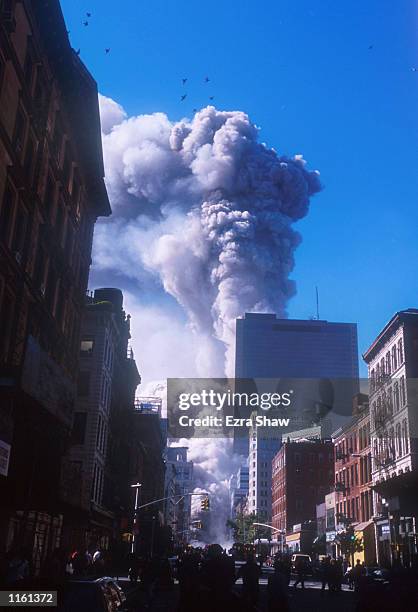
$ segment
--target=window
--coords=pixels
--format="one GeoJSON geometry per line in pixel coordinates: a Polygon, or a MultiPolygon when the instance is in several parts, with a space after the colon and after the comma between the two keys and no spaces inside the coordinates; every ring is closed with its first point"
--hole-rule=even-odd
{"type": "Polygon", "coordinates": [[[44,198],[44,203],[46,214],[48,219],[51,219],[52,212],[54,208],[55,200],[55,189],[56,185],[54,180],[51,174],[48,174],[45,191],[44,198]]]}
{"type": "Polygon", "coordinates": [[[33,48],[31,43],[29,39],[28,42],[25,60],[24,67],[24,78],[27,86],[30,92],[34,73],[35,64],[33,48]]]}
{"type": "Polygon", "coordinates": [[[1,238],[6,244],[8,247],[10,244],[10,239],[12,231],[15,195],[13,190],[10,184],[7,184],[5,188],[0,215],[0,233],[1,238]]]}
{"type": "Polygon", "coordinates": [[[409,445],[408,430],[408,426],[407,421],[408,420],[404,419],[402,425],[402,436],[404,448],[404,454],[407,454],[409,451],[409,445]]]}
{"type": "Polygon", "coordinates": [[[82,397],[86,397],[89,395],[90,387],[90,372],[81,372],[79,373],[78,384],[78,396],[82,397]]]}
{"type": "Polygon", "coordinates": [[[73,170],[73,176],[71,194],[73,203],[76,211],[78,210],[78,206],[80,198],[81,188],[81,183],[78,169],[75,167],[73,170]]]}
{"type": "Polygon", "coordinates": [[[17,111],[15,123],[14,136],[14,144],[16,152],[19,157],[22,155],[24,149],[26,128],[26,117],[24,112],[21,106],[19,106],[17,111]]]}
{"type": "Polygon", "coordinates": [[[72,161],[70,146],[68,141],[66,141],[65,146],[64,156],[63,163],[63,178],[64,178],[63,182],[66,188],[68,189],[71,177],[72,161]]]}
{"type": "Polygon", "coordinates": [[[72,225],[69,219],[68,218],[67,227],[65,245],[65,251],[69,262],[71,262],[73,249],[74,239],[74,230],[72,225]]]}
{"type": "Polygon", "coordinates": [[[401,457],[403,453],[402,448],[402,440],[401,429],[401,425],[399,422],[396,426],[396,436],[397,442],[396,447],[397,445],[397,451],[398,457],[401,457]]]}
{"type": "Polygon", "coordinates": [[[96,447],[99,449],[101,449],[101,445],[102,427],[102,419],[100,415],[98,417],[98,422],[96,438],[96,447]]]}
{"type": "Polygon", "coordinates": [[[398,343],[398,355],[399,365],[402,365],[404,361],[404,360],[403,342],[401,338],[398,343]]]}
{"type": "Polygon", "coordinates": [[[83,412],[75,412],[74,414],[72,431],[71,436],[71,440],[72,444],[77,445],[83,445],[85,440],[85,436],[87,419],[87,413],[83,412]]]}
{"type": "Polygon", "coordinates": [[[34,172],[36,161],[36,144],[34,139],[32,136],[28,136],[24,162],[24,170],[29,183],[32,186],[34,176],[34,172]]]}
{"type": "Polygon", "coordinates": [[[81,340],[80,349],[80,354],[83,356],[91,355],[93,353],[94,343],[94,339],[90,337],[87,337],[81,340]]]}
{"type": "Polygon", "coordinates": [[[388,375],[391,374],[391,358],[389,350],[386,354],[385,360],[386,362],[386,372],[388,375]]]}
{"type": "Polygon", "coordinates": [[[19,264],[22,262],[23,255],[26,241],[27,227],[27,215],[25,210],[21,206],[17,212],[12,245],[12,249],[19,264]]]}
{"type": "Polygon", "coordinates": [[[405,382],[405,378],[403,375],[400,380],[400,398],[401,406],[404,406],[406,403],[406,399],[405,382]]]}
{"type": "Polygon", "coordinates": [[[398,382],[395,382],[394,387],[394,396],[393,394],[394,400],[394,406],[396,411],[398,411],[400,406],[399,387],[399,386],[398,382]]]}
{"type": "Polygon", "coordinates": [[[53,147],[54,153],[58,163],[59,163],[62,146],[63,138],[63,132],[61,124],[60,112],[58,110],[55,117],[55,122],[53,140],[53,147]]]}
{"type": "Polygon", "coordinates": [[[2,87],[3,81],[5,68],[5,64],[3,59],[1,55],[0,56],[0,96],[1,94],[2,87]]]}
{"type": "Polygon", "coordinates": [[[57,276],[55,270],[51,267],[49,270],[48,278],[45,295],[46,301],[49,308],[51,312],[54,312],[55,306],[55,302],[57,286],[57,276]]]}
{"type": "Polygon", "coordinates": [[[66,303],[67,303],[65,289],[63,279],[60,279],[57,283],[56,300],[55,317],[57,321],[61,328],[63,328],[63,324],[65,319],[66,303]]]}
{"type": "Polygon", "coordinates": [[[36,110],[38,120],[40,118],[44,119],[47,111],[48,98],[49,94],[48,87],[44,77],[41,72],[39,65],[38,66],[35,77],[36,79],[33,98],[34,98],[34,106],[36,110]]]}
{"type": "Polygon", "coordinates": [[[392,370],[394,371],[396,370],[398,366],[397,355],[397,351],[395,345],[392,349],[392,370]]]}
{"type": "Polygon", "coordinates": [[[40,289],[41,293],[45,294],[45,288],[46,266],[46,256],[43,247],[39,244],[36,260],[34,272],[34,279],[36,286],[40,289]]]}
{"type": "Polygon", "coordinates": [[[14,308],[14,300],[9,292],[4,292],[2,301],[0,304],[0,356],[7,359],[10,338],[12,329],[12,325],[14,308]]]}
{"type": "Polygon", "coordinates": [[[55,222],[56,234],[57,239],[60,245],[62,244],[65,232],[64,233],[65,225],[65,206],[64,202],[61,197],[58,203],[55,222]]]}

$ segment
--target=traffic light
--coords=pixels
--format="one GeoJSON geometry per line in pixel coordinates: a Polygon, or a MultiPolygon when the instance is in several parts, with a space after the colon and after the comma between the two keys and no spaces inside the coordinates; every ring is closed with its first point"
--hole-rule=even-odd
{"type": "Polygon", "coordinates": [[[206,497],[201,500],[201,511],[209,511],[210,507],[210,504],[209,497],[206,497]]]}

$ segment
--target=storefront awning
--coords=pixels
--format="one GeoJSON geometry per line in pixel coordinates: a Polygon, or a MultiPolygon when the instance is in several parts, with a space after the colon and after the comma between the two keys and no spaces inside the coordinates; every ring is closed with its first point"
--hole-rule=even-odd
{"type": "Polygon", "coordinates": [[[366,529],[374,524],[372,519],[364,522],[358,523],[355,525],[354,526],[354,531],[357,532],[362,532],[366,529]]]}
{"type": "Polygon", "coordinates": [[[301,532],[296,532],[298,533],[291,534],[286,536],[286,543],[300,541],[301,536],[301,532]]]}
{"type": "Polygon", "coordinates": [[[390,476],[386,479],[376,483],[372,487],[373,490],[387,500],[394,498],[399,498],[399,509],[402,513],[414,515],[418,510],[418,498],[417,494],[418,486],[418,475],[416,471],[410,471],[394,476],[390,476]]]}

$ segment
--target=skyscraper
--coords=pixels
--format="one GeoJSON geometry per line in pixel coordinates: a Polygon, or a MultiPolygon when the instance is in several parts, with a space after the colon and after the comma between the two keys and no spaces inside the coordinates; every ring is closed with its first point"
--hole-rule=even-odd
{"type": "Polygon", "coordinates": [[[273,314],[246,313],[244,317],[236,321],[236,361],[235,374],[236,378],[258,377],[269,378],[284,377],[307,378],[358,378],[358,362],[357,325],[350,323],[340,323],[317,320],[303,320],[279,319],[273,314]]]}
{"type": "MultiPolygon", "coordinates": [[[[353,390],[347,396],[351,406],[352,397],[358,389],[358,353],[356,324],[330,322],[318,320],[303,320],[279,319],[273,314],[246,313],[243,319],[238,319],[236,327],[236,362],[235,375],[237,379],[254,378],[267,379],[289,378],[300,379],[348,379],[348,387],[353,390]]],[[[249,457],[250,474],[249,479],[250,510],[256,512],[268,520],[271,518],[271,499],[272,459],[281,446],[281,433],[255,427],[250,430],[251,448],[249,449],[248,435],[238,430],[234,440],[234,452],[249,457]]]]}

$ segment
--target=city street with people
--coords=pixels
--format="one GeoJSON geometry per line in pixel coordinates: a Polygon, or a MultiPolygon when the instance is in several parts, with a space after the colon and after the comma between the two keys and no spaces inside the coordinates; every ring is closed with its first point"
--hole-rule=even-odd
{"type": "Polygon", "coordinates": [[[358,572],[353,588],[343,575],[331,569],[341,564],[332,559],[324,563],[318,573],[307,568],[293,567],[289,555],[278,554],[270,560],[257,559],[252,553],[238,561],[216,543],[203,548],[187,547],[175,557],[138,558],[130,554],[122,573],[115,575],[110,564],[99,563],[99,553],[94,560],[83,555],[73,555],[70,560],[58,556],[45,569],[41,577],[35,580],[27,574],[28,570],[24,557],[10,559],[1,588],[20,592],[31,589],[56,590],[58,594],[58,610],[65,612],[139,612],[143,610],[159,612],[206,612],[226,610],[230,612],[291,612],[315,610],[346,612],[388,612],[398,608],[405,612],[415,612],[418,599],[418,573],[397,567],[385,574],[385,579],[368,576],[366,570],[358,572]]]}

